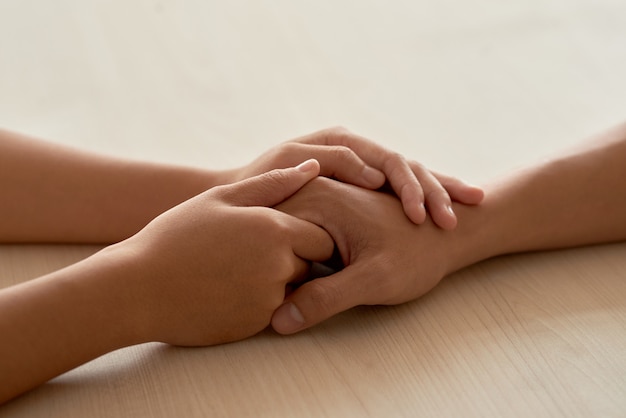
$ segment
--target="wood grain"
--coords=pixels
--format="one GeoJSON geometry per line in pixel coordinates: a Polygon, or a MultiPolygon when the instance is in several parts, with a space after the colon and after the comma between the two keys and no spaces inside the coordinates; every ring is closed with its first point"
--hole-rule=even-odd
{"type": "MultiPolygon", "coordinates": [[[[568,145],[623,118],[626,89],[626,6],[620,1],[427,1],[239,1],[56,1],[0,2],[0,125],[101,152],[220,168],[243,164],[281,140],[340,123],[438,169],[479,182],[568,145]]],[[[359,307],[298,335],[283,338],[268,330],[249,340],[217,347],[185,349],[150,343],[113,352],[66,374],[0,408],[1,417],[338,416],[625,416],[626,410],[626,243],[495,258],[458,272],[418,301],[395,307],[359,307]]],[[[0,246],[0,283],[2,287],[27,280],[91,255],[98,247],[62,246],[0,246]]]]}
{"type": "MultiPolygon", "coordinates": [[[[478,264],[447,278],[435,291],[417,301],[396,307],[359,307],[297,336],[281,337],[268,330],[246,341],[215,347],[191,349],[149,344],[116,351],[66,374],[0,408],[0,415],[15,416],[194,416],[450,416],[466,415],[619,416],[626,409],[626,285],[623,274],[626,257],[626,243],[571,250],[503,257],[478,264]]],[[[70,262],[82,255],[74,248],[2,248],[3,278],[8,270],[42,272],[50,257],[70,262]]],[[[47,269],[61,266],[48,263],[47,269]]]]}

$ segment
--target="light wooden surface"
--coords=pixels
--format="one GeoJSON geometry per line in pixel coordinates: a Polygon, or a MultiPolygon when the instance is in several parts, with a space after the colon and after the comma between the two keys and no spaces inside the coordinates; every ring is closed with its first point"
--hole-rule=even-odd
{"type": "MultiPolygon", "coordinates": [[[[438,169],[478,182],[567,146],[624,118],[626,89],[626,3],[618,0],[528,1],[306,1],[71,1],[1,0],[0,5],[0,126],[111,154],[220,168],[243,164],[276,143],[326,126],[341,124],[438,169]]],[[[503,257],[483,262],[453,275],[421,300],[401,306],[357,308],[296,336],[281,337],[269,331],[242,342],[210,348],[182,349],[152,343],[111,353],[66,374],[0,408],[1,417],[345,416],[625,416],[626,408],[626,243],[577,249],[503,257]]],[[[0,286],[30,279],[94,253],[96,247],[40,246],[0,246],[0,286]]]]}

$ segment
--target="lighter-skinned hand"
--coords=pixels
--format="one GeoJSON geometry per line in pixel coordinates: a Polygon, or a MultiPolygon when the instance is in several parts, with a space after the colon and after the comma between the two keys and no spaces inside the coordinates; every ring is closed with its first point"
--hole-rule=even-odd
{"type": "Polygon", "coordinates": [[[427,209],[435,223],[441,228],[449,230],[456,227],[457,219],[452,208],[451,201],[473,204],[478,204],[483,198],[482,190],[451,177],[439,174],[429,170],[420,163],[410,160],[366,138],[353,133],[345,128],[337,127],[319,131],[281,144],[273,148],[245,167],[233,171],[233,179],[238,180],[262,173],[271,169],[292,166],[308,158],[316,158],[321,164],[321,175],[372,190],[378,189],[387,183],[401,200],[405,213],[412,222],[422,224],[427,218],[427,209]]]}
{"type": "Polygon", "coordinates": [[[321,226],[331,235],[341,256],[344,268],[329,276],[315,279],[303,284],[287,297],[284,304],[275,312],[272,321],[273,328],[280,333],[289,334],[312,326],[336,314],[358,305],[397,304],[417,298],[432,289],[449,271],[448,239],[452,233],[436,227],[431,220],[417,226],[402,215],[402,205],[396,197],[385,193],[367,190],[324,178],[319,178],[311,182],[292,197],[278,206],[280,210],[321,226]]]}

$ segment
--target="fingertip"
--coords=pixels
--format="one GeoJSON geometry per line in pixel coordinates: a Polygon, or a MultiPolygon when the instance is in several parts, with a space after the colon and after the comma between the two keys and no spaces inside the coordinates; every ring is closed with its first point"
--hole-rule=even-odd
{"type": "Polygon", "coordinates": [[[362,304],[365,292],[353,292],[356,283],[363,283],[363,278],[367,276],[363,268],[355,268],[353,264],[331,275],[309,281],[303,284],[289,296],[289,299],[276,309],[272,317],[271,325],[279,334],[291,334],[301,331],[317,324],[339,313],[358,305],[362,304]]]}
{"type": "Polygon", "coordinates": [[[461,180],[457,179],[451,179],[444,184],[442,183],[452,199],[461,203],[472,205],[476,205],[482,202],[485,194],[483,189],[477,186],[468,184],[461,180]]]}
{"type": "Polygon", "coordinates": [[[450,194],[453,199],[461,203],[469,205],[476,205],[481,203],[484,198],[485,193],[484,193],[483,189],[475,186],[470,186],[464,185],[464,188],[455,192],[450,194]]]}
{"type": "Polygon", "coordinates": [[[483,189],[479,187],[475,186],[470,186],[470,190],[468,192],[469,196],[469,202],[467,203],[473,204],[477,204],[481,203],[485,196],[485,193],[483,189]]]}
{"type": "Polygon", "coordinates": [[[271,320],[271,324],[274,330],[279,333],[285,335],[292,334],[304,328],[305,328],[305,321],[303,315],[295,304],[290,302],[286,302],[277,309],[274,313],[271,320]]]}
{"type": "Polygon", "coordinates": [[[458,220],[451,205],[447,204],[444,204],[436,211],[432,214],[433,220],[439,227],[445,230],[454,230],[458,224],[458,220]]]}
{"type": "Polygon", "coordinates": [[[310,159],[303,162],[294,168],[300,172],[310,174],[315,173],[316,176],[319,173],[320,169],[320,163],[315,159],[310,159]]]}
{"type": "Polygon", "coordinates": [[[403,203],[404,211],[408,218],[414,223],[419,225],[425,222],[427,214],[425,206],[422,202],[418,203],[414,200],[409,200],[403,203]]]}

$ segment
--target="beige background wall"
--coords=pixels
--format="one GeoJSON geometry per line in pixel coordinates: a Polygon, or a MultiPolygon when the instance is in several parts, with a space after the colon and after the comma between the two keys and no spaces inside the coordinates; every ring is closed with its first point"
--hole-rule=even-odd
{"type": "Polygon", "coordinates": [[[276,142],[339,123],[434,167],[479,181],[577,140],[623,118],[626,93],[626,11],[622,1],[489,1],[279,1],[61,1],[0,1],[0,125],[93,149],[137,157],[214,166],[231,166],[246,162],[276,142]]]}

